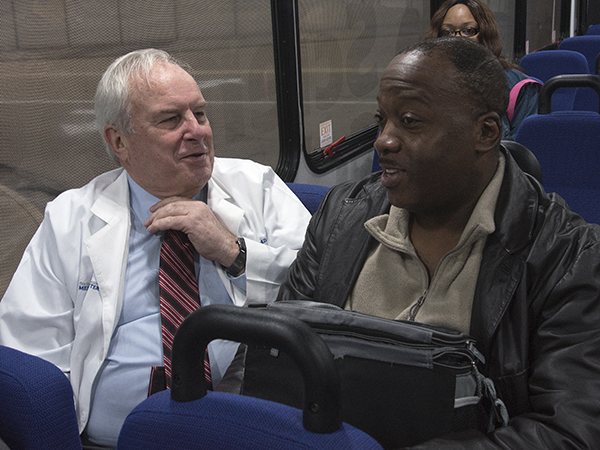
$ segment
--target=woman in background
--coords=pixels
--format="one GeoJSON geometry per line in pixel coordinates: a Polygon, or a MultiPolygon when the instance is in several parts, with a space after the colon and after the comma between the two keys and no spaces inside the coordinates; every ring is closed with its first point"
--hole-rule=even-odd
{"type": "Polygon", "coordinates": [[[512,100],[506,115],[502,118],[503,126],[502,140],[514,140],[518,128],[525,117],[537,113],[538,93],[539,83],[525,83],[515,88],[515,92],[511,91],[517,84],[528,78],[521,67],[507,60],[502,54],[502,46],[500,39],[498,25],[492,12],[488,6],[479,0],[446,0],[432,17],[429,30],[425,36],[426,39],[447,36],[460,36],[471,39],[488,48],[498,59],[504,68],[511,94],[512,100]]]}

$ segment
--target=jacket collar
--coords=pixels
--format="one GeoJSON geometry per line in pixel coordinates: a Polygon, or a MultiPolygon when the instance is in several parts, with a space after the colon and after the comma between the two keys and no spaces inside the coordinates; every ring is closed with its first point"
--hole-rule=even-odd
{"type": "Polygon", "coordinates": [[[495,215],[496,231],[488,237],[482,260],[474,298],[470,333],[478,343],[478,349],[487,356],[490,343],[519,286],[525,266],[528,251],[524,251],[531,245],[536,225],[536,218],[539,202],[541,187],[537,181],[523,172],[506,149],[502,148],[507,160],[502,187],[497,203],[495,215]]]}
{"type": "Polygon", "coordinates": [[[519,167],[506,148],[500,147],[507,160],[503,182],[497,202],[495,216],[496,230],[493,236],[508,253],[512,254],[529,244],[533,235],[539,202],[539,196],[535,195],[532,183],[535,187],[538,183],[530,176],[525,174],[519,167]]]}
{"type": "Polygon", "coordinates": [[[125,170],[121,168],[106,174],[108,177],[114,172],[114,178],[101,192],[91,208],[91,212],[96,216],[108,224],[110,224],[115,220],[120,220],[124,212],[129,210],[129,191],[127,183],[127,174],[125,170]]]}

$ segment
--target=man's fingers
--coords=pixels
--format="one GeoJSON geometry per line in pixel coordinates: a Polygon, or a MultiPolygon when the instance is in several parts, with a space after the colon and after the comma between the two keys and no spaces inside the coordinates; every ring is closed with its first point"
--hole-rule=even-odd
{"type": "Polygon", "coordinates": [[[183,220],[185,216],[166,216],[164,217],[157,217],[153,219],[148,219],[146,226],[149,233],[155,233],[159,231],[165,231],[171,229],[173,230],[184,231],[185,225],[183,220]]]}
{"type": "Polygon", "coordinates": [[[225,264],[233,261],[239,251],[235,236],[224,228],[205,203],[200,201],[193,201],[174,197],[162,200],[150,208],[152,214],[144,223],[150,234],[171,229],[185,232],[197,251],[204,258],[225,264]]]}
{"type": "Polygon", "coordinates": [[[152,214],[144,223],[149,232],[153,233],[160,230],[175,229],[183,231],[182,225],[175,225],[177,222],[177,218],[183,218],[189,215],[193,208],[201,208],[204,204],[203,202],[191,201],[175,197],[172,197],[167,199],[162,200],[151,207],[150,210],[152,214]],[[153,224],[158,221],[161,221],[159,225],[153,224]],[[166,223],[163,219],[169,219],[166,223]]]}

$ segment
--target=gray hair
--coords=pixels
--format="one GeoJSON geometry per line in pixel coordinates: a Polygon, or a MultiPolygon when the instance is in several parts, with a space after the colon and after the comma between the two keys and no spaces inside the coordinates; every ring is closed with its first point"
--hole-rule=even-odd
{"type": "Polygon", "coordinates": [[[150,48],[141,50],[136,50],[118,58],[112,63],[104,73],[97,87],[94,102],[94,109],[97,127],[109,155],[114,161],[119,162],[111,148],[104,138],[104,126],[111,125],[128,135],[134,132],[131,120],[130,81],[134,76],[147,81],[151,71],[155,64],[160,63],[172,64],[182,68],[188,70],[186,65],[176,60],[169,54],[162,50],[150,48]]]}

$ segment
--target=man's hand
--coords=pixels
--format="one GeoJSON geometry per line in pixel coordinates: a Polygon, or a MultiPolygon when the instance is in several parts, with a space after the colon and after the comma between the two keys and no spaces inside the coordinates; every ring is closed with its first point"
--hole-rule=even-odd
{"type": "Polygon", "coordinates": [[[171,197],[160,201],[150,208],[152,214],[144,223],[150,233],[171,229],[184,232],[188,237],[198,253],[207,260],[215,261],[226,267],[230,266],[236,258],[239,252],[239,248],[237,244],[237,237],[223,227],[210,209],[206,203],[178,197],[171,197]]]}

